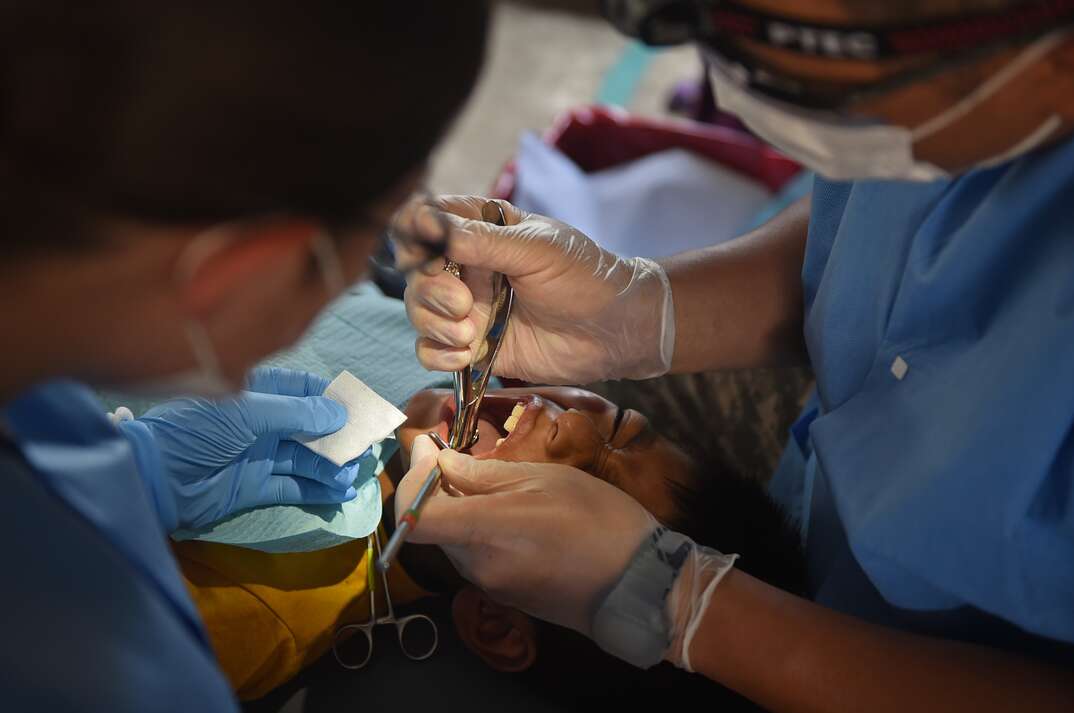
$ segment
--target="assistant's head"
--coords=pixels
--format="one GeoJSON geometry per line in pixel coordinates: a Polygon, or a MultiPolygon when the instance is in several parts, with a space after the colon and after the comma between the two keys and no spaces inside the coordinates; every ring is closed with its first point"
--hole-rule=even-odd
{"type": "MultiPolygon", "coordinates": [[[[872,0],[740,0],[736,3],[697,11],[704,21],[686,21],[680,26],[700,28],[702,46],[712,52],[718,103],[741,115],[756,131],[812,167],[835,178],[896,177],[900,154],[953,173],[1024,152],[1069,135],[1074,121],[1074,12],[1068,5],[1040,0],[956,0],[876,2],[872,0]],[[789,131],[788,115],[814,120],[845,135],[845,130],[872,124],[867,141],[833,143],[825,131],[808,130],[803,123],[789,131]],[[877,123],[904,129],[894,144],[876,130],[877,123]],[[760,113],[750,95],[762,98],[771,111],[760,113]],[[748,76],[751,84],[747,96],[735,89],[748,76]],[[780,115],[779,127],[771,122],[780,115]]],[[[611,2],[629,16],[629,3],[611,2]]],[[[925,165],[919,179],[931,172],[925,165]]]]}
{"type": "Polygon", "coordinates": [[[395,208],[420,181],[427,155],[468,95],[482,59],[488,13],[484,2],[427,3],[419,12],[405,3],[375,2],[215,0],[211,2],[149,3],[120,0],[86,3],[15,0],[0,7],[0,229],[4,234],[3,301],[21,308],[5,311],[5,333],[19,345],[25,381],[61,373],[100,383],[130,383],[187,371],[196,365],[190,327],[206,336],[226,378],[237,384],[251,363],[294,340],[342,283],[356,279],[395,208]]]}

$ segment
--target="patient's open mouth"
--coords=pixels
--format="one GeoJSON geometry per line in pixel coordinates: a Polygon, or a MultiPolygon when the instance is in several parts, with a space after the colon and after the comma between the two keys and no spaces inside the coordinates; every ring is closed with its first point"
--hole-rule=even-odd
{"type": "MultiPolygon", "coordinates": [[[[519,403],[514,406],[511,413],[503,425],[503,430],[508,436],[514,431],[518,424],[520,419],[525,412],[525,403],[519,403]]],[[[506,440],[506,436],[499,438],[496,442],[496,447],[499,447],[506,440]]]]}
{"type": "MultiPolygon", "coordinates": [[[[542,406],[542,399],[535,395],[522,398],[493,395],[489,394],[483,400],[479,410],[478,433],[478,440],[470,451],[473,455],[491,454],[505,444],[522,437],[531,429],[542,406]]],[[[449,398],[444,405],[444,415],[449,427],[454,418],[454,405],[449,398]]]]}

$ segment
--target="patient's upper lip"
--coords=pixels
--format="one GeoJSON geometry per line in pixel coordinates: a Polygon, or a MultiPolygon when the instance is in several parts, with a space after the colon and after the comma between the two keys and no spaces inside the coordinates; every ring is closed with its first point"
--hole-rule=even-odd
{"type": "Polygon", "coordinates": [[[506,436],[505,441],[525,435],[532,429],[538,414],[542,409],[544,401],[541,397],[534,394],[523,400],[521,400],[517,403],[523,403],[525,408],[518,421],[513,431],[506,436]]]}

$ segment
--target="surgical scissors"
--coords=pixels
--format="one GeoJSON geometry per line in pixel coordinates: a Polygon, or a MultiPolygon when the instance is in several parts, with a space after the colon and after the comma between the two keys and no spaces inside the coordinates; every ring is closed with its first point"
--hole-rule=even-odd
{"type": "Polygon", "coordinates": [[[361,624],[349,624],[339,627],[334,634],[332,648],[334,656],[341,666],[348,669],[356,670],[364,668],[372,658],[374,642],[373,634],[376,626],[391,625],[395,627],[400,648],[404,655],[413,661],[422,661],[433,655],[438,647],[438,627],[431,618],[423,614],[415,614],[399,618],[395,614],[385,571],[380,571],[386,605],[386,616],[378,617],[376,611],[376,600],[374,566],[374,555],[380,553],[381,547],[379,528],[368,537],[368,585],[367,589],[370,605],[370,616],[368,622],[361,624]],[[354,630],[361,632],[366,639],[367,647],[364,657],[356,662],[348,662],[341,656],[339,648],[341,636],[354,630]],[[405,637],[407,627],[416,622],[426,625],[431,636],[431,642],[428,647],[415,650],[408,648],[405,637]]]}
{"type": "MultiPolygon", "coordinates": [[[[471,448],[478,439],[478,414],[491,374],[493,364],[501,346],[508,326],[515,291],[502,273],[493,273],[491,287],[493,297],[486,330],[470,365],[453,374],[455,415],[446,445],[451,449],[461,451],[471,448]]],[[[433,493],[439,484],[441,473],[439,466],[434,466],[423,482],[410,507],[399,521],[385,551],[376,564],[382,572],[386,571],[410,531],[415,527],[427,497],[433,493]]],[[[501,226],[506,224],[506,218],[499,202],[489,200],[482,207],[482,220],[501,226]]],[[[448,259],[443,269],[458,278],[462,277],[462,266],[448,259]]],[[[443,442],[437,439],[441,450],[446,446],[443,442]]]]}

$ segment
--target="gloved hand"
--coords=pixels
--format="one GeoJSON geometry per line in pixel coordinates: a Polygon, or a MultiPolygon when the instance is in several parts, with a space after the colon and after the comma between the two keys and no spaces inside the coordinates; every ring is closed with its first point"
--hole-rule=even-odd
{"type": "Polygon", "coordinates": [[[497,601],[590,636],[597,605],[621,576],[641,542],[658,526],[655,520],[641,505],[616,487],[569,466],[480,460],[452,451],[440,451],[424,434],[415,440],[411,455],[413,467],[398,485],[395,501],[397,520],[406,511],[437,457],[444,481],[465,495],[451,498],[441,490],[426,502],[411,541],[440,544],[462,575],[485,590],[497,601]]]}
{"type": "Polygon", "coordinates": [[[399,484],[395,500],[397,521],[406,512],[434,462],[439,462],[445,486],[461,493],[461,497],[448,496],[442,488],[427,501],[411,537],[412,542],[439,544],[463,576],[489,593],[497,601],[590,636],[607,651],[639,666],[649,667],[664,659],[690,671],[690,645],[716,588],[738,557],[696,545],[691,539],[661,527],[645,509],[622,490],[572,467],[556,464],[512,463],[477,459],[451,451],[439,451],[426,435],[414,440],[411,457],[413,466],[399,484]]]}
{"type": "Polygon", "coordinates": [[[249,391],[226,399],[182,398],[158,405],[137,419],[120,423],[120,429],[133,446],[140,471],[150,488],[163,522],[169,532],[179,527],[205,526],[239,510],[255,506],[275,504],[332,504],[350,500],[357,494],[351,485],[358,473],[357,461],[340,468],[289,438],[295,434],[324,435],[338,430],[346,421],[346,410],[338,403],[320,396],[329,382],[319,376],[283,369],[256,369],[248,380],[249,391]]]}
{"type": "Polygon", "coordinates": [[[647,378],[668,372],[675,342],[674,313],[670,284],[661,266],[644,258],[621,258],[603,249],[571,226],[539,215],[527,213],[501,201],[508,225],[503,228],[480,220],[484,198],[456,196],[437,200],[451,226],[447,256],[464,266],[462,281],[443,271],[442,259],[409,275],[405,299],[408,314],[419,334],[416,349],[419,360],[428,369],[450,371],[467,366],[489,316],[491,270],[506,274],[515,290],[513,315],[494,368],[497,374],[538,383],[581,383],[614,378],[647,378]]]}

